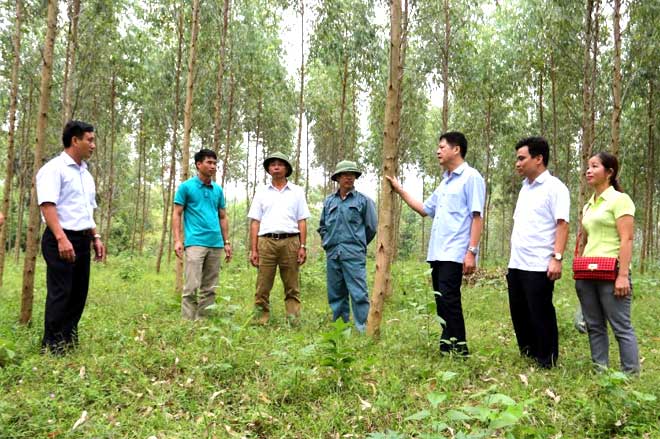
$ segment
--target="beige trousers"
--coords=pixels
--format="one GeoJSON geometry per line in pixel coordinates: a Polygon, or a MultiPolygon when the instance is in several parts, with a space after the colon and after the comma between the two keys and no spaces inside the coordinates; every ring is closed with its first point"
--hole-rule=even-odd
{"type": "Polygon", "coordinates": [[[185,248],[185,282],[182,297],[182,318],[189,320],[195,320],[208,314],[207,307],[215,303],[215,291],[217,284],[219,275],[222,249],[199,246],[190,246],[185,248]]]}
{"type": "Polygon", "coordinates": [[[300,240],[299,236],[277,239],[259,236],[258,241],[259,263],[255,299],[255,306],[268,313],[270,308],[269,299],[270,293],[272,289],[277,268],[279,265],[280,276],[284,286],[286,309],[287,314],[297,316],[300,311],[299,266],[297,259],[298,251],[300,247],[300,240]]]}

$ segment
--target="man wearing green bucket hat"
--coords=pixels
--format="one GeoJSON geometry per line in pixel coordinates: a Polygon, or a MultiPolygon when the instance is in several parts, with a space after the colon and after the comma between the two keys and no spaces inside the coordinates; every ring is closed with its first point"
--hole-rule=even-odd
{"type": "Polygon", "coordinates": [[[287,317],[291,321],[297,321],[300,313],[299,267],[306,261],[306,220],[310,215],[303,189],[287,180],[292,172],[292,167],[287,156],[280,152],[274,152],[263,161],[264,170],[271,176],[271,182],[256,192],[247,216],[251,219],[250,228],[251,250],[250,260],[252,265],[258,268],[258,273],[255,298],[255,317],[260,324],[266,324],[270,316],[270,307],[269,298],[278,266],[285,291],[285,304],[287,317]]]}
{"type": "Polygon", "coordinates": [[[322,245],[326,253],[328,301],[333,313],[333,321],[341,317],[347,323],[349,319],[349,295],[351,300],[355,325],[359,332],[364,332],[369,311],[369,301],[366,280],[366,256],[367,246],[375,237],[377,229],[377,216],[374,202],[370,198],[355,190],[354,183],[362,174],[355,162],[346,160],[338,163],[335,171],[331,177],[339,186],[338,190],[325,199],[318,231],[322,239],[322,245]]]}

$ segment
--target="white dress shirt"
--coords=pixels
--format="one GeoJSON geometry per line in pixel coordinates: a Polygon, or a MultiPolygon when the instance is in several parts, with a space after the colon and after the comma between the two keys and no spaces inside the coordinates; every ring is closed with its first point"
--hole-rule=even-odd
{"type": "Polygon", "coordinates": [[[65,151],[49,161],[38,172],[36,178],[36,185],[38,204],[49,203],[55,204],[58,217],[61,227],[66,230],[79,231],[91,229],[96,227],[93,216],[93,212],[97,205],[95,198],[96,194],[94,181],[87,169],[87,164],[83,161],[79,166],[65,151]]]}
{"type": "Polygon", "coordinates": [[[260,221],[259,236],[270,233],[299,233],[298,221],[309,218],[310,214],[303,189],[302,188],[288,181],[287,184],[280,190],[274,187],[271,183],[259,189],[254,198],[248,214],[249,218],[260,221]]]}
{"type": "Polygon", "coordinates": [[[508,267],[528,271],[546,271],[553,254],[558,220],[569,222],[570,210],[570,195],[566,186],[557,178],[553,176],[547,170],[542,173],[530,184],[528,179],[524,179],[518,198],[514,214],[514,224],[511,239],[511,248],[510,259],[508,267]]]}

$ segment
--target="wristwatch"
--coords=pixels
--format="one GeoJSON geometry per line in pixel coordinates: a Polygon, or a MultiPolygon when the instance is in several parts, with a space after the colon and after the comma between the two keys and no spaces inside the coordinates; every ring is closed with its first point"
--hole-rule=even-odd
{"type": "Polygon", "coordinates": [[[93,237],[95,239],[101,239],[101,235],[97,233],[98,234],[94,234],[93,237]]]}
{"type": "Polygon", "coordinates": [[[475,247],[470,246],[469,248],[468,246],[468,251],[472,253],[472,254],[476,256],[478,253],[478,249],[479,248],[475,247]]]}
{"type": "Polygon", "coordinates": [[[562,261],[563,260],[563,256],[562,253],[557,252],[553,254],[553,258],[558,261],[562,261]]]}
{"type": "Polygon", "coordinates": [[[307,248],[305,244],[300,244],[300,248],[305,249],[307,248]]]}

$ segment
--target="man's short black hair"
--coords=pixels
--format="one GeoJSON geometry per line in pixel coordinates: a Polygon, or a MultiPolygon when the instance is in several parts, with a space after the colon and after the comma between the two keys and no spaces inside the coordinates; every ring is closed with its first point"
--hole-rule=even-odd
{"type": "Polygon", "coordinates": [[[448,144],[455,147],[458,146],[460,150],[461,157],[464,159],[467,153],[468,143],[466,138],[464,134],[455,130],[454,132],[447,132],[442,134],[439,138],[439,142],[444,139],[448,144]]]}
{"type": "Polygon", "coordinates": [[[543,163],[546,168],[549,162],[549,147],[548,143],[546,139],[540,136],[532,136],[521,140],[517,143],[515,147],[516,151],[522,147],[527,146],[529,153],[531,157],[536,157],[540,155],[543,157],[543,163]]]}
{"type": "Polygon", "coordinates": [[[215,159],[217,162],[217,157],[216,153],[212,150],[203,148],[194,155],[195,164],[203,162],[208,157],[215,159]]]}
{"type": "Polygon", "coordinates": [[[62,139],[63,145],[65,149],[71,146],[71,141],[74,136],[79,139],[83,138],[85,132],[94,132],[94,127],[87,123],[81,121],[75,120],[71,120],[67,122],[63,130],[62,139]]]}

